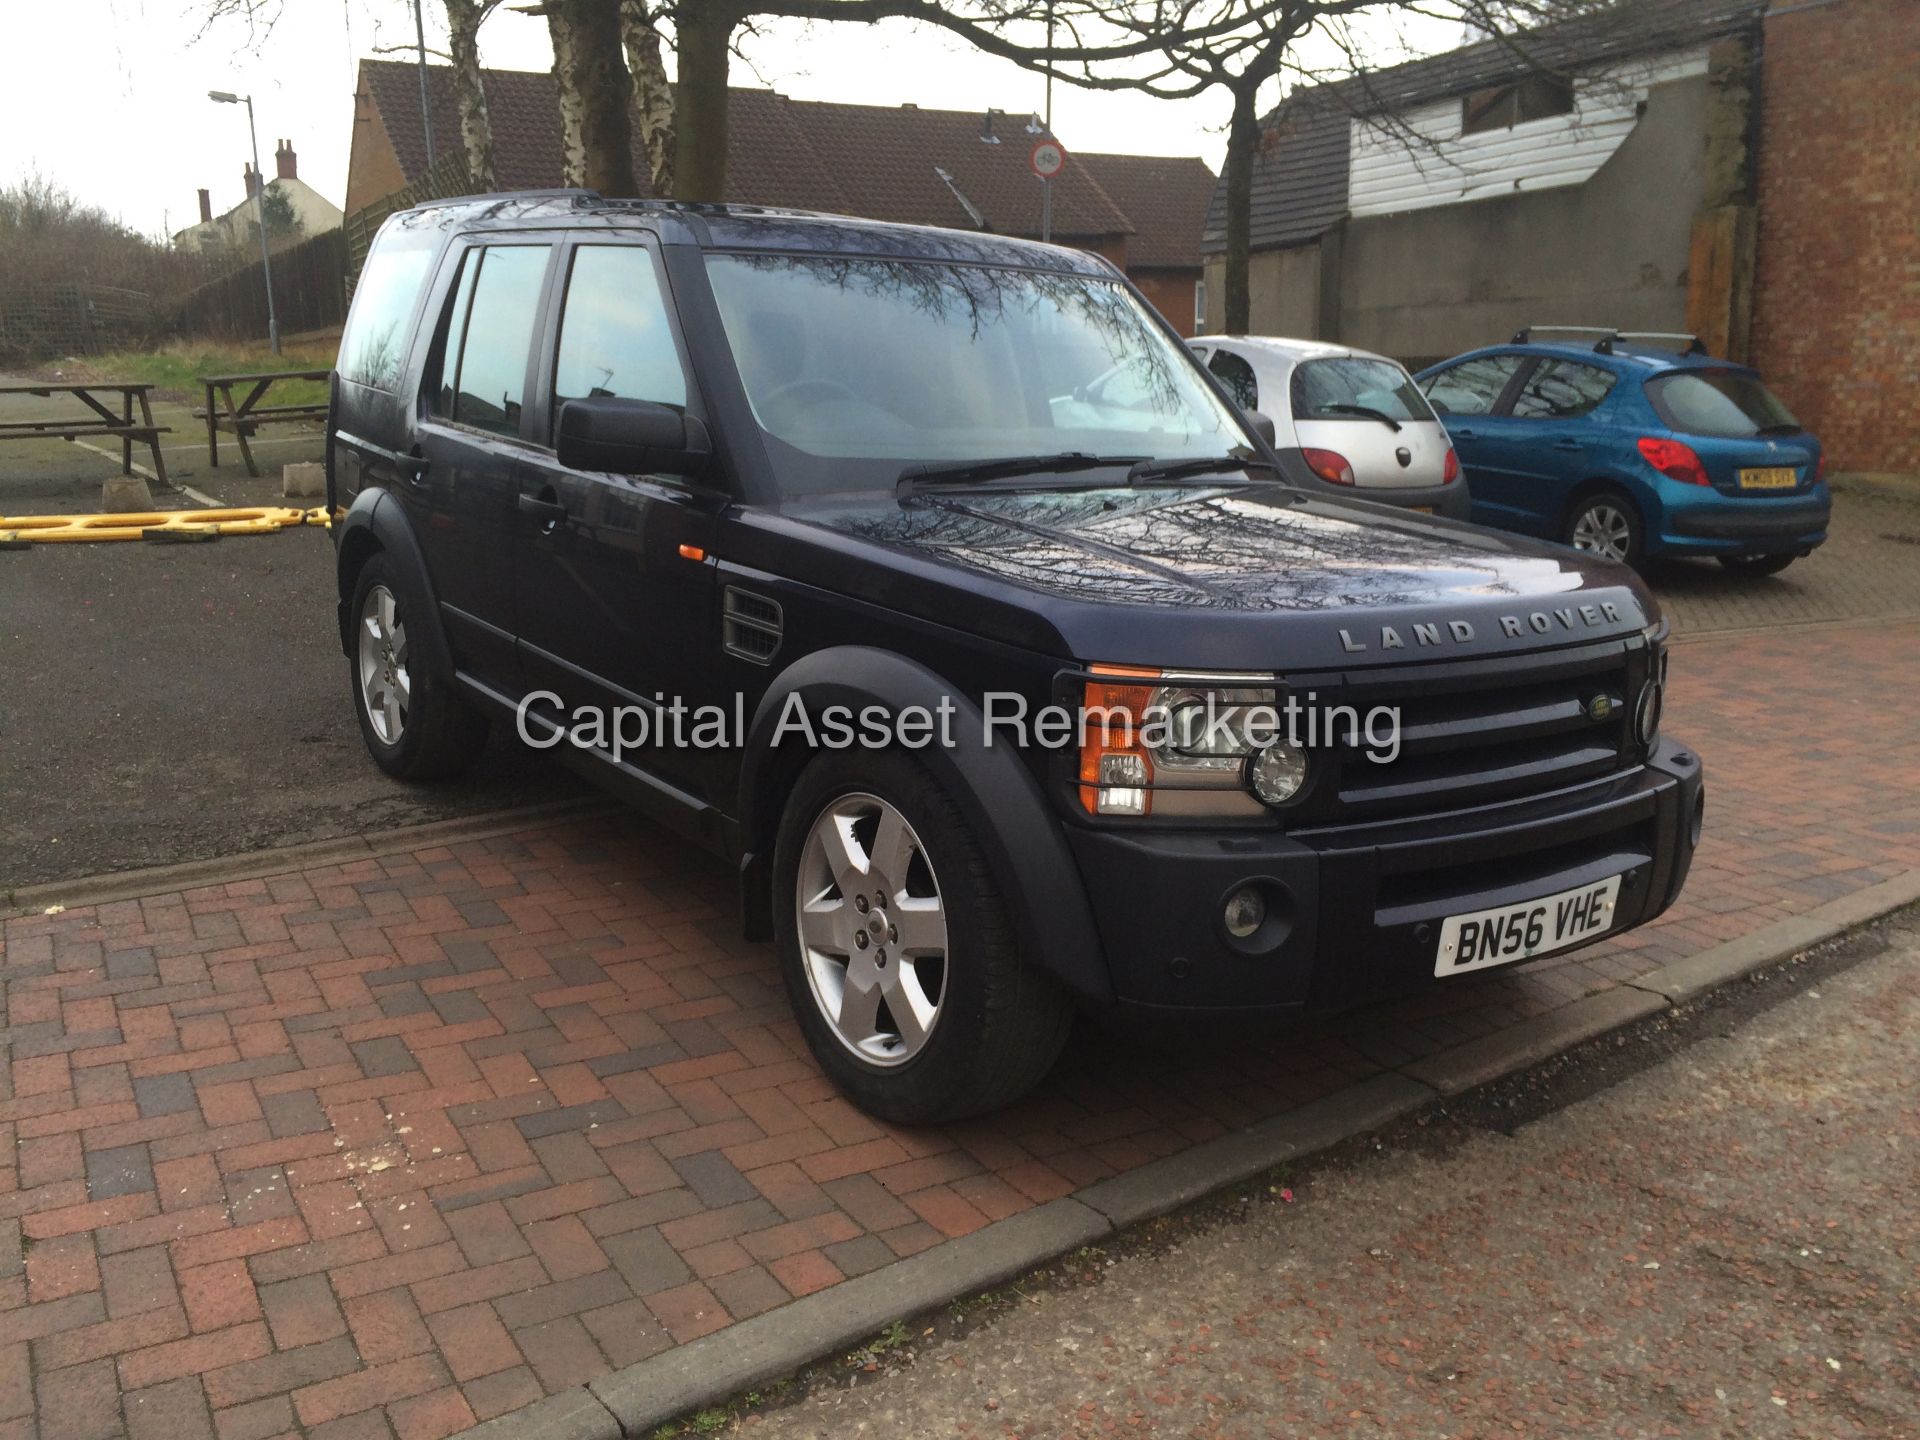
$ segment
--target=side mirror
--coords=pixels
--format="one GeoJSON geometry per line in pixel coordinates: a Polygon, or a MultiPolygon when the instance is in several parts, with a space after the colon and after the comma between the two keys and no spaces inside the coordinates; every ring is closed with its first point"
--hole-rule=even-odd
{"type": "Polygon", "coordinates": [[[1276,439],[1276,428],[1273,419],[1268,415],[1258,410],[1248,410],[1243,412],[1247,420],[1255,432],[1268,446],[1272,446],[1276,439]]]}
{"type": "Polygon", "coordinates": [[[661,474],[697,478],[704,474],[711,460],[711,442],[705,425],[694,416],[672,406],[638,399],[605,396],[565,400],[558,411],[555,448],[560,465],[573,469],[630,475],[661,474]]]}

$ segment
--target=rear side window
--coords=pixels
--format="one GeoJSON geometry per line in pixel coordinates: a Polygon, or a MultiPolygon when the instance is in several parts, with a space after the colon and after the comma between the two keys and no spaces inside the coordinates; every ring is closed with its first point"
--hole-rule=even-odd
{"type": "Polygon", "coordinates": [[[435,409],[458,423],[503,434],[518,434],[529,359],[551,246],[492,246],[467,253],[454,298],[435,409]]]}
{"type": "Polygon", "coordinates": [[[1728,370],[1674,372],[1648,380],[1645,389],[1659,416],[1674,431],[1704,436],[1742,438],[1763,434],[1798,434],[1802,428],[1784,404],[1754,375],[1728,370]]]}
{"type": "Polygon", "coordinates": [[[1512,355],[1480,357],[1451,366],[1430,377],[1425,384],[1426,397],[1441,415],[1475,416],[1491,413],[1519,365],[1521,357],[1512,355]]]}
{"type": "Polygon", "coordinates": [[[1598,407],[1614,386],[1616,378],[1612,373],[1598,367],[1558,359],[1542,361],[1522,386],[1510,412],[1516,418],[1547,419],[1565,419],[1585,416],[1598,407]]]}
{"type": "Polygon", "coordinates": [[[1434,416],[1409,375],[1395,363],[1377,359],[1345,357],[1306,361],[1295,368],[1290,384],[1294,420],[1362,420],[1384,418],[1396,421],[1427,421],[1434,416]]]}
{"type": "Polygon", "coordinates": [[[342,335],[336,366],[343,379],[388,392],[398,388],[404,373],[409,326],[416,301],[442,237],[440,230],[420,224],[421,216],[410,214],[395,217],[380,230],[355,286],[351,310],[342,335]]]}
{"type": "Polygon", "coordinates": [[[1244,358],[1223,349],[1214,353],[1208,363],[1208,368],[1221,382],[1236,405],[1245,410],[1257,409],[1259,400],[1257,382],[1251,366],[1244,358]]]}
{"type": "Polygon", "coordinates": [[[564,309],[555,376],[556,400],[607,396],[637,399],[683,407],[687,404],[687,380],[671,329],[667,306],[653,253],[643,246],[583,246],[575,250],[564,309]]]}

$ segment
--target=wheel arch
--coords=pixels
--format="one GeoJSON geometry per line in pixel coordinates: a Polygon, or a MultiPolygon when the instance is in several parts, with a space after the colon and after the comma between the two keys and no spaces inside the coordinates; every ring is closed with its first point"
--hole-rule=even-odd
{"type": "Polygon", "coordinates": [[[431,648],[432,658],[451,674],[451,652],[443,629],[437,600],[421,547],[401,507],[381,489],[363,490],[336,528],[337,542],[338,627],[343,653],[353,656],[353,597],[361,572],[375,555],[389,554],[419,589],[426,613],[410,619],[414,634],[431,648]]]}
{"type": "Polygon", "coordinates": [[[1564,537],[1579,509],[1589,500],[1603,493],[1614,493],[1627,503],[1642,526],[1643,538],[1651,533],[1647,505],[1629,484],[1616,476],[1601,474],[1582,479],[1570,490],[1559,515],[1558,534],[1564,537]]]}
{"type": "Polygon", "coordinates": [[[928,769],[959,808],[983,850],[1014,921],[1025,961],[1056,978],[1078,997],[1097,1003],[1111,1001],[1113,992],[1085,888],[1055,816],[1035,779],[1010,745],[987,745],[983,713],[924,666],[893,653],[855,645],[816,651],[786,668],[761,699],[748,729],[735,814],[739,817],[742,908],[749,936],[762,939],[772,936],[772,857],[778,830],[794,785],[817,752],[788,735],[776,741],[782,718],[796,702],[816,718],[826,706],[882,706],[893,714],[918,705],[938,715],[943,702],[951,707],[952,746],[934,744],[902,750],[928,769]]]}

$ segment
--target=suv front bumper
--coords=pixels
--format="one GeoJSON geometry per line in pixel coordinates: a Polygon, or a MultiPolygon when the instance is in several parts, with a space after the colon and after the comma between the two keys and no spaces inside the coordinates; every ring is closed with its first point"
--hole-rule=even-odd
{"type": "Polygon", "coordinates": [[[1175,1020],[1278,1017],[1307,1008],[1330,1009],[1432,986],[1441,927],[1447,917],[1521,902],[1621,875],[1614,933],[1642,924],[1665,910],[1682,888],[1700,832],[1704,793],[1702,764],[1690,750],[1663,739],[1645,765],[1554,794],[1448,814],[1279,835],[1258,832],[1070,830],[1069,839],[1093,908],[1120,1010],[1175,1020]],[[1235,942],[1220,915],[1227,896],[1248,882],[1261,886],[1272,921],[1249,942],[1235,942]]]}

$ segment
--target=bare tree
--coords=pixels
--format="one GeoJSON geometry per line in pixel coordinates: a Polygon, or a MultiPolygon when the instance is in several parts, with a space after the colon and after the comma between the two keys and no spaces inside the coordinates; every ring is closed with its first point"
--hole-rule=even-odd
{"type": "Polygon", "coordinates": [[[544,0],[540,4],[514,8],[546,18],[554,57],[554,69],[563,143],[563,184],[585,186],[607,196],[624,197],[639,194],[632,162],[631,87],[623,55],[621,0],[544,0]]]}
{"type": "Polygon", "coordinates": [[[622,38],[640,126],[640,138],[648,161],[650,193],[659,197],[674,193],[674,97],[663,60],[663,44],[654,9],[646,0],[621,0],[622,38]]]}
{"type": "Polygon", "coordinates": [[[449,30],[449,57],[460,117],[462,139],[470,185],[477,192],[491,191],[497,187],[491,121],[483,82],[478,49],[478,30],[502,0],[444,0],[449,30]]]}

